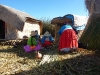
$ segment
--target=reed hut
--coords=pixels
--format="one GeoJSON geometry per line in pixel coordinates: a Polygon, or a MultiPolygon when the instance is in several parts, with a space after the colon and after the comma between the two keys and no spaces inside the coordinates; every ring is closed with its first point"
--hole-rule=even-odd
{"type": "Polygon", "coordinates": [[[29,37],[30,36],[30,32],[33,30],[38,30],[39,34],[42,32],[42,22],[41,21],[34,18],[28,14],[24,12],[20,11],[5,5],[0,5],[0,39],[20,39],[24,37],[25,36],[29,37]]]}
{"type": "Polygon", "coordinates": [[[85,0],[85,4],[87,11],[88,9],[89,14],[97,12],[100,12],[100,0],[85,0]]]}
{"type": "Polygon", "coordinates": [[[100,37],[100,0],[85,0],[86,7],[89,12],[90,16],[89,14],[89,18],[87,22],[86,26],[80,39],[79,38],[80,42],[82,42],[86,47],[87,45],[87,49],[91,49],[98,50],[100,49],[100,41],[99,43],[100,37]]]}
{"type": "Polygon", "coordinates": [[[60,28],[62,24],[60,20],[62,20],[62,17],[56,17],[51,20],[51,24],[53,24],[55,28],[55,35],[54,40],[55,38],[55,42],[56,44],[58,40],[59,42],[59,38],[58,31],[60,28]]]}

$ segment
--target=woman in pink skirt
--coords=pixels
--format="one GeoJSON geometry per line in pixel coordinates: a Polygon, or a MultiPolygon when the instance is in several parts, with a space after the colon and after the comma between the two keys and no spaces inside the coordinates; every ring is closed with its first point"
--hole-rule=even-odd
{"type": "Polygon", "coordinates": [[[59,31],[58,32],[59,36],[60,34],[59,45],[59,49],[58,47],[59,51],[64,52],[69,52],[77,49],[78,48],[78,44],[77,35],[75,31],[73,29],[71,25],[71,21],[70,20],[67,24],[63,25],[59,31]]]}
{"type": "Polygon", "coordinates": [[[41,46],[39,40],[39,38],[37,38],[35,31],[31,31],[30,37],[29,37],[27,41],[27,45],[25,47],[24,45],[25,52],[31,52],[32,51],[39,52],[40,49],[41,51],[41,46]]]}

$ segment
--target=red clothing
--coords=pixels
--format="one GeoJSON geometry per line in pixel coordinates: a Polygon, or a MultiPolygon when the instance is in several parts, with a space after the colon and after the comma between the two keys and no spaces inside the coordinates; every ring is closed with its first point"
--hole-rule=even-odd
{"type": "Polygon", "coordinates": [[[45,48],[51,46],[52,46],[52,42],[50,41],[45,41],[44,44],[41,45],[45,48]]]}
{"type": "Polygon", "coordinates": [[[72,29],[66,29],[68,30],[64,30],[60,37],[59,46],[59,50],[63,48],[72,48],[74,47],[78,48],[78,45],[77,36],[74,30],[72,29]]]}

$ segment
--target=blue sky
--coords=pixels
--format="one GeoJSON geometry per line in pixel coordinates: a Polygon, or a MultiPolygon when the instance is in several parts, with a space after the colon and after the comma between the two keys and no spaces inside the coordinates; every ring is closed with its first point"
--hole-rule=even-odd
{"type": "Polygon", "coordinates": [[[29,14],[37,19],[45,18],[50,19],[57,17],[67,15],[65,14],[70,14],[84,16],[88,16],[88,13],[85,6],[84,1],[85,0],[0,0],[0,4],[6,5],[21,11],[23,11],[29,14]]]}

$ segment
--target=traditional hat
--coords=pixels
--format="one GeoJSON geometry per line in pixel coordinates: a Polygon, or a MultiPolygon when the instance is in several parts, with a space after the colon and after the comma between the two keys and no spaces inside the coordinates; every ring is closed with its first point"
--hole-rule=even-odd
{"type": "Polygon", "coordinates": [[[44,36],[51,36],[51,35],[47,30],[44,34],[44,36]]]}
{"type": "Polygon", "coordinates": [[[30,37],[31,36],[35,36],[36,35],[35,31],[31,31],[30,37]]]}

